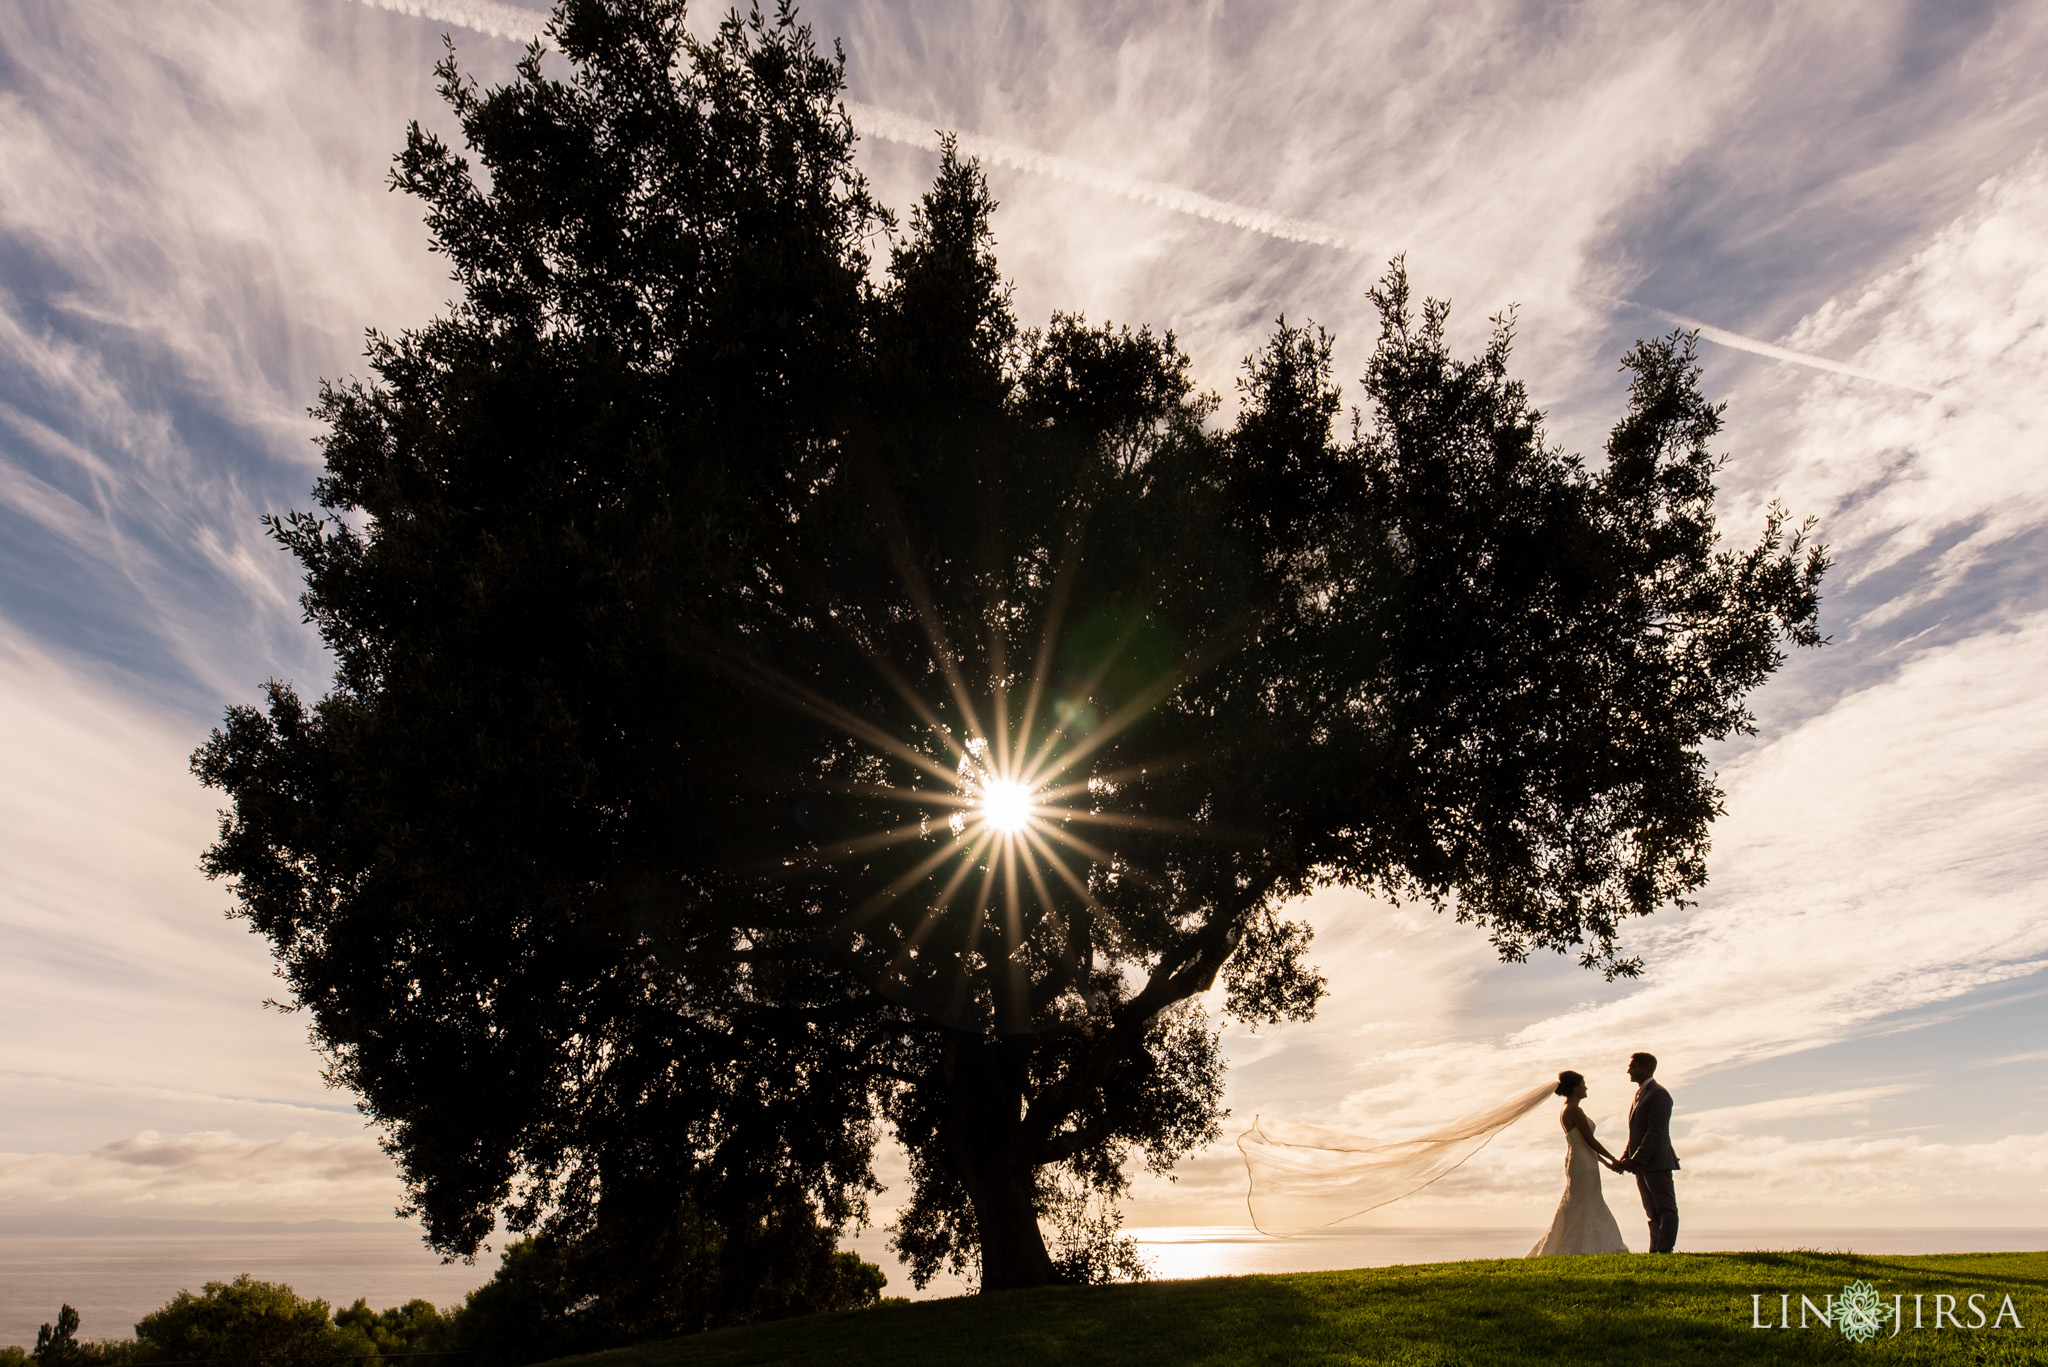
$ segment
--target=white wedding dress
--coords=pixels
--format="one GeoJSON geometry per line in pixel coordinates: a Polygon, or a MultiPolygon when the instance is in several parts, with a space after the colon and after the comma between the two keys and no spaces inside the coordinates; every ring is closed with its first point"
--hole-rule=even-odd
{"type": "Polygon", "coordinates": [[[1567,1129],[1566,1188],[1548,1231],[1531,1250],[1529,1256],[1628,1253],[1615,1220],[1604,1199],[1601,1186],[1603,1168],[1595,1152],[1577,1128],[1567,1129]]]}

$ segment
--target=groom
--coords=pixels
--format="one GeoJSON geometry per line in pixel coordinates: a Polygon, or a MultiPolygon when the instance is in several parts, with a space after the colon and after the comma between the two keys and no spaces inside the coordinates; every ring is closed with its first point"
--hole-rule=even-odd
{"type": "Polygon", "coordinates": [[[1653,1054],[1638,1052],[1632,1055],[1627,1074],[1639,1086],[1629,1116],[1629,1140],[1623,1155],[1611,1165],[1615,1171],[1634,1174],[1649,1222],[1650,1253],[1668,1253],[1674,1249],[1678,1225],[1673,1173],[1680,1165],[1669,1138],[1673,1101],[1668,1091],[1653,1079],[1657,1061],[1653,1054]]]}

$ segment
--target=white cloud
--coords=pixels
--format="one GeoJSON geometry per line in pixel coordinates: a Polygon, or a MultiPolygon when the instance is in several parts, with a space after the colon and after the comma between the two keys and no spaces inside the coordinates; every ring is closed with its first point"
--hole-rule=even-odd
{"type": "MultiPolygon", "coordinates": [[[[2048,505],[2048,351],[2048,163],[2038,156],[1982,187],[1977,200],[1895,269],[1817,312],[1788,339],[1801,348],[1845,350],[1870,370],[1935,379],[1944,397],[1935,403],[1850,380],[1765,376],[1766,395],[1799,381],[1785,423],[1794,440],[1785,463],[1733,465],[1738,504],[1781,493],[1803,510],[1818,508],[1851,580],[1964,526],[1940,576],[1908,586],[1804,671],[1812,709],[1737,754],[1723,774],[1729,811],[1716,826],[1711,882],[1698,912],[1661,916],[1636,932],[1652,966],[1642,985],[1619,993],[1588,986],[1585,1000],[1494,1036],[1473,1028],[1485,1005],[1474,989],[1501,986],[1475,936],[1448,927],[1421,939],[1394,918],[1333,899],[1309,903],[1337,994],[1317,1024],[1261,1046],[1281,1062],[1238,1067],[1229,1090],[1235,1107],[1375,1132],[1451,1117],[1566,1065],[1593,1075],[1595,1112],[1620,1105],[1619,1061],[1635,1048],[1654,1048],[1680,1097],[1688,1201],[1735,1215],[1757,1193],[1810,1192],[1809,1204],[1937,1213],[1928,1202],[1963,1202],[1988,1219],[2040,1149],[2038,1136],[1956,1145],[1897,1135],[1790,1141],[1761,1131],[1793,1116],[1854,1128],[1856,1110],[1909,1090],[1906,1083],[1798,1094],[1687,1115],[1684,1082],[1883,1030],[1883,1019],[2048,967],[2048,708],[2048,613],[1998,610],[1953,624],[1940,641],[1886,641],[1878,627],[1902,605],[1933,594],[2001,538],[2037,534],[2048,505]],[[1349,949],[1370,938],[1413,973],[1379,975],[1349,949]]],[[[1555,1185],[1555,1134],[1527,1121],[1434,1191],[1414,1200],[1409,1219],[1502,1200],[1536,1200],[1555,1185]]],[[[1232,1153],[1196,1161],[1179,1193],[1146,1187],[1140,1219],[1227,1219],[1243,1174],[1232,1153]]]]}
{"type": "MultiPolygon", "coordinates": [[[[17,243],[47,254],[59,310],[175,355],[181,369],[223,416],[268,432],[300,466],[309,462],[304,413],[316,375],[359,354],[361,330],[373,320],[385,328],[420,321],[445,292],[445,269],[425,252],[426,236],[414,205],[387,192],[384,175],[409,115],[436,113],[427,72],[360,63],[345,82],[319,78],[351,12],[326,3],[256,4],[203,0],[137,7],[86,0],[61,7],[65,45],[36,43],[37,5],[11,7],[0,42],[43,57],[12,102],[9,137],[0,147],[0,227],[17,243]]],[[[34,328],[11,343],[33,360],[34,328]]]]}
{"type": "Polygon", "coordinates": [[[347,1099],[323,1086],[300,1020],[263,1010],[262,999],[280,992],[261,942],[221,915],[230,897],[198,873],[197,857],[213,836],[215,800],[186,773],[186,756],[202,735],[188,725],[145,708],[27,643],[0,621],[0,869],[0,939],[0,1075],[4,1075],[10,1103],[0,1118],[0,1147],[99,1142],[111,1128],[182,1116],[291,1128],[360,1129],[347,1099]]]}
{"type": "Polygon", "coordinates": [[[1889,567],[1951,533],[1964,533],[1922,582],[1887,600],[1858,625],[1873,628],[1952,587],[1960,574],[1997,542],[2038,528],[2048,512],[2048,155],[2039,153],[1982,186],[1974,202],[1910,258],[1851,295],[1832,300],[1799,323],[1787,339],[1798,348],[1851,350],[1859,363],[1886,373],[1919,377],[1940,387],[1933,401],[1889,395],[1854,382],[1827,381],[1807,386],[1790,414],[1791,442],[1783,466],[1770,471],[1778,491],[1800,508],[1822,513],[1827,536],[1842,550],[1842,577],[1851,582],[1889,567]]]}
{"type": "Polygon", "coordinates": [[[0,389],[0,505],[53,540],[39,574],[42,592],[128,635],[130,658],[148,650],[211,695],[240,695],[274,665],[299,676],[319,672],[319,652],[300,620],[290,561],[262,533],[260,514],[306,504],[316,458],[307,411],[319,378],[359,371],[362,329],[419,323],[447,291],[413,204],[385,191],[385,171],[408,114],[436,112],[424,63],[360,62],[344,81],[335,79],[333,46],[389,19],[327,4],[240,4],[203,0],[140,6],[84,2],[11,6],[0,17],[0,48],[19,55],[0,158],[0,361],[9,379],[0,389]]]}
{"type": "Polygon", "coordinates": [[[1825,1116],[1838,1117],[1869,1109],[1871,1102],[1920,1090],[1915,1084],[1892,1084],[1801,1095],[1790,1095],[1759,1102],[1687,1112],[1684,1122],[1688,1148],[1698,1148],[1701,1136],[1751,1128],[1758,1124],[1795,1117],[1825,1116]]]}
{"type": "MultiPolygon", "coordinates": [[[[1840,1154],[1855,1159],[1837,1193],[1872,1190],[1903,1211],[1913,1181],[1872,1175],[1907,1140],[1885,1139],[1795,1144],[1755,1134],[1758,1126],[1797,1115],[1843,1114],[1904,1089],[1899,1085],[1800,1095],[1687,1115],[1684,1086],[1711,1073],[1860,1036],[1887,1016],[2037,971],[2048,961],[2048,748],[2048,615],[2037,615],[1913,657],[1902,669],[1744,757],[1726,773],[1730,811],[1717,827],[1714,878],[1699,910],[1638,932],[1652,967],[1641,985],[1493,1036],[1470,1028],[1486,954],[1483,939],[1461,927],[1425,928],[1339,898],[1313,904],[1336,994],[1314,1026],[1281,1033],[1270,1063],[1234,1045],[1230,1100],[1243,1122],[1254,1110],[1374,1134],[1452,1119],[1568,1066],[1588,1073],[1604,1133],[1615,1134],[1626,1093],[1620,1066],[1632,1049],[1651,1048],[1681,1101],[1682,1153],[1692,1207],[1728,1200],[1769,1163],[1800,1172],[1840,1154]],[[1384,972],[1352,947],[1367,940],[1389,954],[1384,972]]],[[[1402,1218],[1445,1218],[1446,1208],[1536,1203],[1556,1182],[1557,1138],[1546,1122],[1521,1123],[1433,1191],[1412,1199],[1402,1218]]],[[[1190,1165],[1180,1191],[1147,1183],[1136,1208],[1143,1223],[1214,1223],[1233,1219],[1243,1172],[1227,1149],[1190,1165]]],[[[1926,1192],[1997,1212],[1999,1156],[2021,1151],[1999,1143],[1964,1147],[1926,1192]]]]}
{"type": "Polygon", "coordinates": [[[15,1220],[39,1216],[194,1218],[222,1220],[387,1219],[402,1194],[389,1160],[368,1136],[325,1137],[299,1132],[261,1141],[224,1130],[170,1136],[144,1131],[82,1153],[0,1153],[0,1217],[15,1220]]]}
{"type": "Polygon", "coordinates": [[[1985,1142],[1946,1145],[1917,1135],[1843,1136],[1795,1142],[1771,1135],[1736,1137],[1712,1134],[1687,1140],[1683,1178],[1688,1200],[1723,1215],[1813,1216],[1822,1212],[1852,1222],[1913,1224],[1926,1223],[2006,1225],[2037,1224],[2048,1216],[2041,1178],[2048,1173],[2048,1134],[2014,1134],[1985,1142]]]}
{"type": "MultiPolygon", "coordinates": [[[[1536,31],[1483,7],[1400,4],[1340,15],[1311,5],[1240,14],[1215,7],[1168,7],[1106,24],[1079,6],[1042,6],[1027,18],[995,5],[963,6],[903,42],[901,14],[883,6],[853,8],[846,23],[854,89],[869,110],[891,109],[887,130],[915,141],[935,125],[973,130],[999,167],[1028,166],[1040,176],[997,175],[999,237],[1027,319],[1055,306],[1170,322],[1181,330],[1206,378],[1227,389],[1234,361],[1256,344],[1276,312],[1311,313],[1337,329],[1348,369],[1362,359],[1374,326],[1363,293],[1388,257],[1406,251],[1419,288],[1458,299],[1460,335],[1477,336],[1486,314],[1519,300],[1532,353],[1577,343],[1602,310],[1575,293],[1592,250],[1631,196],[1710,137],[1717,111],[1740,99],[1758,28],[1634,5],[1581,8],[1536,31]],[[1292,250],[1180,218],[1182,212],[1340,251],[1292,250]]],[[[884,161],[884,188],[899,201],[917,185],[884,161]]]]}
{"type": "Polygon", "coordinates": [[[1641,989],[1605,1006],[1535,1022],[1509,1038],[1506,1056],[1531,1060],[1628,1049],[1630,1040],[1655,1041],[1667,1076],[1679,1077],[1812,1048],[1848,1037],[1880,1017],[2036,971],[2048,960],[2048,914],[2037,892],[2048,868],[2048,707],[2036,684],[2048,664],[2048,617],[2035,617],[1913,660],[1894,679],[1855,694],[1807,725],[1746,757],[1726,774],[1730,811],[1716,829],[1715,879],[1699,912],[1640,933],[1653,967],[1641,989]]]}

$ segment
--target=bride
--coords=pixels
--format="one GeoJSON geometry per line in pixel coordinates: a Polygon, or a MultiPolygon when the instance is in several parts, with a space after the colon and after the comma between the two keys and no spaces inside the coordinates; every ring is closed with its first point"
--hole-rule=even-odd
{"type": "Polygon", "coordinates": [[[1589,1092],[1583,1075],[1568,1070],[1561,1073],[1554,1093],[1566,1099],[1560,1118],[1567,1139],[1566,1188],[1547,1233],[1535,1245],[1528,1256],[1623,1253],[1628,1251],[1601,1191],[1602,1159],[1611,1164],[1616,1159],[1594,1136],[1594,1124],[1579,1105],[1589,1092]]]}

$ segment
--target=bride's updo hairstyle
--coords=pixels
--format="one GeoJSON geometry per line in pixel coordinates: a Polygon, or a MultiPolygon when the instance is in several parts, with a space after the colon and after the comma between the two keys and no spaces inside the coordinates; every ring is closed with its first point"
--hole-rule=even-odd
{"type": "Polygon", "coordinates": [[[1558,1075],[1558,1081],[1555,1091],[1556,1095],[1569,1099],[1573,1092],[1584,1083],[1583,1075],[1577,1071],[1565,1070],[1558,1075]]]}

